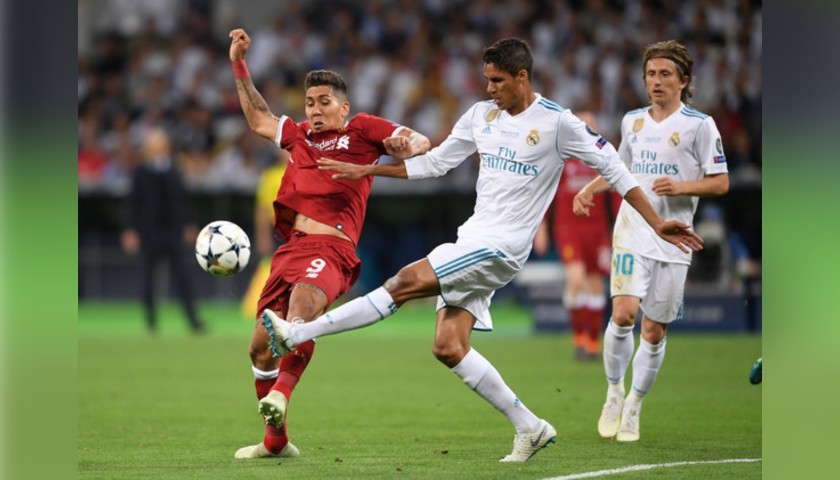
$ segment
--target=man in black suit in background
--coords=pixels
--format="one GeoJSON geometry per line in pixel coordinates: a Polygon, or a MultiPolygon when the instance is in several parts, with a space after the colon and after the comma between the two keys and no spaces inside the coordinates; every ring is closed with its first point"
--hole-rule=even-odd
{"type": "Polygon", "coordinates": [[[121,236],[122,248],[129,254],[140,253],[144,303],[148,328],[153,334],[157,327],[153,281],[157,264],[167,260],[191,329],[195,334],[204,331],[204,324],[197,318],[193,290],[185,261],[188,253],[183,246],[194,244],[197,228],[192,224],[190,203],[180,176],[173,162],[169,137],[163,129],[154,129],[149,132],[143,146],[144,161],[133,173],[131,191],[127,198],[124,218],[126,227],[121,236]]]}

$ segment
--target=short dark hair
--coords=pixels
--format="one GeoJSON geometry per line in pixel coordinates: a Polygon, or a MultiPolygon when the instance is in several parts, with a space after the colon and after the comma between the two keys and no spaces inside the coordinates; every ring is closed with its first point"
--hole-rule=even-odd
{"type": "Polygon", "coordinates": [[[347,87],[345,82],[341,75],[336,72],[328,70],[315,70],[309,72],[306,76],[304,82],[304,88],[307,90],[312,87],[319,86],[330,86],[336,94],[339,94],[346,99],[347,93],[347,87]]]}
{"type": "Polygon", "coordinates": [[[690,56],[686,47],[675,40],[667,40],[648,45],[644,50],[642,67],[643,81],[646,77],[646,68],[648,61],[654,58],[665,58],[674,62],[681,81],[687,80],[687,84],[681,93],[681,101],[690,106],[694,91],[692,83],[693,78],[692,73],[693,61],[690,56]]]}
{"type": "Polygon", "coordinates": [[[527,72],[529,81],[532,79],[533,71],[533,59],[529,45],[524,40],[514,37],[509,37],[500,40],[484,50],[483,55],[483,60],[485,64],[493,64],[499,69],[515,76],[523,69],[527,72]]]}

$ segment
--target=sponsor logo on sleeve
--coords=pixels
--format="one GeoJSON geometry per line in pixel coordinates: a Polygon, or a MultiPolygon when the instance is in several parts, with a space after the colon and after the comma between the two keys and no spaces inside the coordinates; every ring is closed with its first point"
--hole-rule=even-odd
{"type": "Polygon", "coordinates": [[[595,144],[598,149],[602,149],[607,143],[607,140],[603,137],[599,137],[595,144]]]}

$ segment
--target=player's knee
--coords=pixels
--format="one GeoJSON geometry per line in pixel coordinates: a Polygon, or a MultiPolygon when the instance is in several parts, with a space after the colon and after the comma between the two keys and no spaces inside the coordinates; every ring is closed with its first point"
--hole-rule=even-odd
{"type": "Polygon", "coordinates": [[[447,367],[452,368],[458,365],[468,351],[469,347],[465,347],[456,342],[438,342],[436,341],[433,347],[433,354],[437,360],[446,365],[447,367]]]}
{"type": "Polygon", "coordinates": [[[617,308],[613,311],[612,318],[613,323],[619,326],[625,327],[634,325],[636,318],[636,312],[632,312],[628,309],[617,308]]]}
{"type": "Polygon", "coordinates": [[[417,272],[412,269],[405,267],[400,270],[397,274],[387,280],[384,285],[385,288],[389,293],[397,306],[400,306],[407,301],[419,297],[422,290],[422,281],[417,272]]]}
{"type": "Polygon", "coordinates": [[[667,325],[658,323],[651,321],[646,321],[642,323],[641,334],[642,338],[647,342],[653,345],[659,344],[664,338],[667,332],[667,325]]]}
{"type": "Polygon", "coordinates": [[[252,343],[249,348],[249,356],[253,366],[261,370],[272,370],[277,360],[273,357],[266,344],[258,344],[252,343]]]}

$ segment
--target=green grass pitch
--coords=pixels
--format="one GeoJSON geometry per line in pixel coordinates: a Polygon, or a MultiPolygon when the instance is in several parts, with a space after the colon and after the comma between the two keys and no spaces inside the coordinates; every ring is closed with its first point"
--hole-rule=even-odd
{"type": "MultiPolygon", "coordinates": [[[[526,310],[515,306],[494,307],[495,332],[473,334],[473,345],[495,365],[509,385],[532,411],[551,422],[558,431],[557,441],[524,464],[500,464],[498,459],[510,452],[514,431],[506,419],[472,392],[432,356],[433,306],[427,303],[409,305],[384,322],[368,328],[318,340],[314,358],[293,396],[288,419],[289,434],[303,454],[295,459],[234,460],[235,449],[261,440],[262,432],[247,349],[253,324],[241,318],[235,304],[203,304],[201,310],[211,332],[198,338],[189,335],[179,310],[170,304],[162,307],[161,332],[153,338],[144,332],[141,308],[135,304],[79,304],[79,378],[78,471],[80,479],[147,479],[390,478],[539,479],[648,464],[762,458],[761,386],[749,385],[748,376],[752,362],[762,354],[759,335],[700,335],[674,332],[669,338],[666,360],[655,386],[645,400],[641,416],[642,439],[633,445],[601,440],[595,428],[606,388],[602,364],[574,362],[569,335],[532,335],[526,310]]],[[[762,463],[758,462],[697,464],[618,474],[608,478],[761,479],[762,463]]]]}

